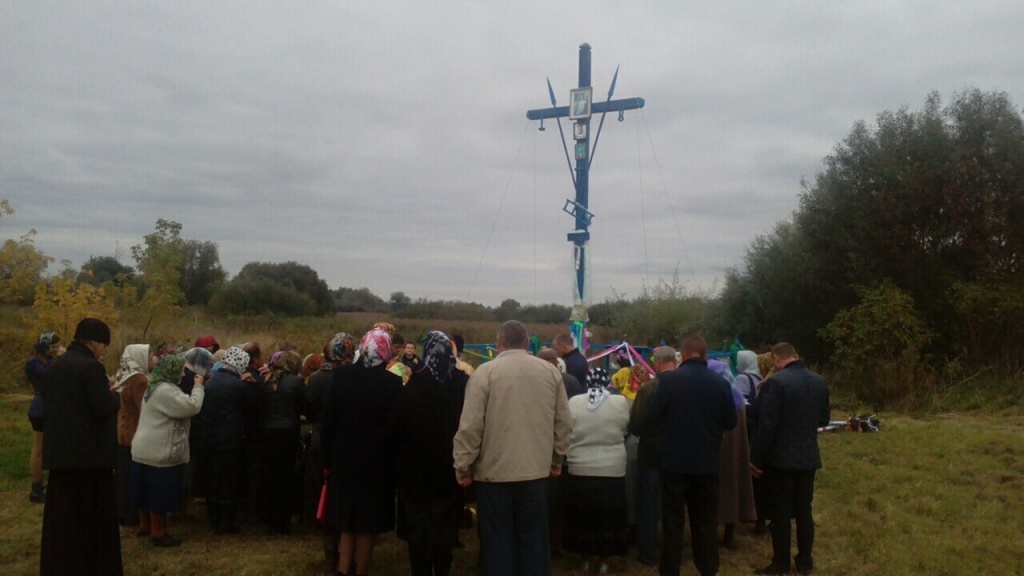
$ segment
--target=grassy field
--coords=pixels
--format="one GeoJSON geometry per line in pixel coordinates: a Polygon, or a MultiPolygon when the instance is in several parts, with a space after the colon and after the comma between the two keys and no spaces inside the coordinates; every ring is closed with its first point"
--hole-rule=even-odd
{"type": "MultiPolygon", "coordinates": [[[[1024,576],[1024,410],[1019,406],[997,413],[945,415],[920,418],[882,413],[883,431],[876,434],[831,433],[821,437],[825,467],[818,474],[815,507],[817,530],[815,558],[818,575],[949,575],[1024,576]]],[[[122,543],[126,575],[229,574],[262,575],[311,575],[321,570],[322,544],[315,534],[301,533],[288,537],[265,535],[262,529],[250,527],[237,536],[214,536],[200,520],[172,522],[171,532],[186,539],[178,549],[158,549],[124,529],[122,543]]],[[[25,414],[30,397],[24,394],[0,394],[0,574],[37,574],[42,507],[28,503],[28,464],[30,432],[25,414]]],[[[770,539],[754,535],[749,526],[740,526],[738,551],[722,551],[722,575],[749,574],[752,568],[766,564],[770,556],[770,539]]],[[[404,544],[389,534],[379,540],[372,574],[407,574],[404,544]]],[[[456,552],[453,574],[475,574],[476,552],[474,531],[463,531],[462,538],[469,546],[456,552]]],[[[611,561],[611,573],[630,575],[652,574],[656,571],[625,558],[611,561]]],[[[555,574],[577,574],[578,558],[568,555],[555,559],[555,574]]],[[[687,556],[683,574],[695,573],[687,556]]]]}

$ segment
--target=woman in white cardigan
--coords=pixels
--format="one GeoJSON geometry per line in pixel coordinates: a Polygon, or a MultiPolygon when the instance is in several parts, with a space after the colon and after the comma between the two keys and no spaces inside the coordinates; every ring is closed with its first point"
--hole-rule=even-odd
{"type": "Polygon", "coordinates": [[[186,363],[181,356],[170,354],[162,357],[149,376],[149,384],[144,395],[138,427],[132,442],[131,499],[139,514],[139,537],[149,536],[153,545],[160,547],[173,547],[181,544],[181,540],[171,537],[166,530],[166,514],[179,508],[184,480],[184,466],[189,460],[190,452],[188,442],[190,418],[199,412],[205,394],[202,375],[196,374],[191,395],[186,395],[178,385],[186,363]]]}
{"type": "Polygon", "coordinates": [[[576,396],[569,400],[569,407],[574,423],[567,460],[567,472],[564,484],[565,494],[563,548],[584,557],[584,570],[589,569],[588,557],[597,556],[601,562],[599,572],[608,571],[603,558],[612,555],[625,556],[627,552],[627,524],[625,496],[626,452],[624,441],[628,433],[629,403],[626,398],[609,390],[611,380],[604,368],[593,368],[587,376],[588,393],[576,396]]]}

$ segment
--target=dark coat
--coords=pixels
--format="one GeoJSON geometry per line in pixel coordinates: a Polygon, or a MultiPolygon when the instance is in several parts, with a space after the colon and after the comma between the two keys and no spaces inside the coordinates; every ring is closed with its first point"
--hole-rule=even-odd
{"type": "Polygon", "coordinates": [[[817,428],[828,424],[830,418],[829,389],[824,378],[805,367],[801,361],[794,361],[766,380],[757,399],[757,429],[754,435],[751,458],[752,464],[762,469],[767,467],[790,470],[814,470],[821,467],[817,428]]]}
{"type": "Polygon", "coordinates": [[[239,376],[229,370],[222,368],[213,372],[212,376],[205,384],[205,398],[198,417],[201,421],[202,439],[207,450],[216,451],[238,450],[244,448],[246,441],[246,434],[253,429],[253,420],[257,418],[258,403],[256,395],[258,391],[252,384],[241,380],[239,376]]]}
{"type": "Polygon", "coordinates": [[[570,399],[575,396],[586,393],[587,391],[586,385],[571,374],[567,372],[563,374],[562,373],[564,386],[566,391],[567,398],[570,399]]]}
{"type": "Polygon", "coordinates": [[[43,377],[48,364],[33,354],[27,361],[25,368],[26,376],[32,386],[34,396],[29,408],[28,416],[31,418],[44,418],[44,412],[42,398],[42,389],[43,377]]]}
{"type": "Polygon", "coordinates": [[[649,424],[664,423],[665,429],[661,469],[678,474],[697,475],[718,474],[720,465],[720,446],[724,432],[733,429],[738,422],[731,387],[727,381],[710,370],[705,360],[689,358],[678,369],[659,375],[660,383],[648,406],[647,415],[649,424]]]}
{"type": "Polygon", "coordinates": [[[305,414],[307,422],[313,423],[318,433],[322,423],[322,413],[327,391],[332,381],[334,370],[333,368],[329,370],[319,370],[315,372],[309,377],[306,389],[305,414]]]}
{"type": "Polygon", "coordinates": [[[402,391],[389,420],[389,436],[397,445],[397,461],[398,483],[404,497],[416,499],[418,505],[423,506],[442,499],[455,497],[459,490],[454,474],[453,438],[458,428],[468,377],[462,372],[456,370],[451,381],[443,384],[437,381],[426,369],[414,373],[402,391]]]}
{"type": "Polygon", "coordinates": [[[278,382],[277,390],[273,390],[271,384],[265,384],[263,392],[264,430],[299,429],[301,417],[304,411],[305,395],[305,386],[301,377],[294,374],[282,374],[278,382]]]}
{"type": "Polygon", "coordinates": [[[331,511],[339,529],[344,532],[381,533],[393,530],[395,518],[395,446],[387,437],[388,420],[402,390],[402,379],[387,370],[384,365],[365,367],[361,363],[335,368],[332,383],[327,392],[324,409],[321,437],[324,468],[329,471],[329,498],[331,511]]]}
{"type": "Polygon", "coordinates": [[[589,368],[586,358],[577,347],[571,351],[562,357],[566,364],[566,373],[573,375],[580,383],[585,383],[589,368]]]}
{"type": "Polygon", "coordinates": [[[660,375],[643,384],[638,391],[631,407],[629,429],[630,433],[639,438],[637,458],[640,466],[646,468],[660,469],[661,465],[664,439],[664,423],[650,423],[647,418],[647,408],[651,398],[656,393],[660,380],[660,375]]]}
{"type": "Polygon", "coordinates": [[[43,466],[47,469],[114,469],[116,462],[117,436],[117,416],[120,406],[119,394],[109,390],[109,383],[104,367],[87,347],[73,341],[65,354],[53,361],[45,372],[42,392],[46,423],[46,440],[43,453],[43,466]]]}

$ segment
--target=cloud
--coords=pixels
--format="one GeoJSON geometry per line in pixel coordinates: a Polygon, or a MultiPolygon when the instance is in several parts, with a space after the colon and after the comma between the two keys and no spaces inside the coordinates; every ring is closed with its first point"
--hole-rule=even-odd
{"type": "Polygon", "coordinates": [[[1024,6],[1017,2],[934,2],[926,9],[883,2],[833,4],[724,2],[692,6],[664,1],[638,5],[600,2],[587,8],[546,2],[508,4],[266,3],[73,4],[7,3],[0,9],[0,193],[18,212],[3,223],[9,238],[36,227],[38,246],[49,254],[81,263],[140,242],[160,217],[183,223],[183,236],[218,242],[222,260],[232,274],[248,261],[298,261],[311,265],[333,286],[368,287],[383,297],[400,290],[413,297],[472,299],[495,305],[508,296],[524,303],[570,303],[571,219],[560,210],[574,193],[556,123],[543,132],[525,119],[525,110],[549,106],[546,78],[563,105],[576,81],[578,44],[592,43],[594,98],[604,99],[616,66],[620,66],[616,98],[643,96],[646,108],[606,119],[591,174],[593,296],[596,301],[678,273],[695,286],[714,286],[726,268],[741,265],[746,245],[795,210],[802,177],[810,180],[854,123],[903,106],[918,108],[933,89],[947,97],[963,87],[1005,90],[1020,103],[1024,80],[1016,47],[1024,6]]]}

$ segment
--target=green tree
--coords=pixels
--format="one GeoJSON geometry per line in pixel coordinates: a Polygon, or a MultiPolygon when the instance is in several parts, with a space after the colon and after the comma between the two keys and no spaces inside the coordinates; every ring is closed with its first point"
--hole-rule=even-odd
{"type": "Polygon", "coordinates": [[[248,315],[269,313],[290,316],[313,315],[325,315],[334,312],[334,300],[326,284],[311,267],[292,261],[282,263],[251,262],[245,265],[237,276],[216,291],[210,301],[211,308],[222,313],[248,315]]]}
{"type": "Polygon", "coordinates": [[[662,340],[676,345],[685,333],[703,331],[707,326],[707,314],[709,297],[705,294],[688,290],[676,274],[669,282],[659,278],[653,286],[645,284],[636,298],[630,301],[621,293],[606,301],[610,308],[611,326],[619,337],[635,344],[656,344],[662,340]]]}
{"type": "Polygon", "coordinates": [[[227,274],[220,263],[218,245],[211,241],[185,240],[182,245],[183,253],[180,281],[180,287],[187,305],[207,304],[214,293],[227,280],[227,274]]]}
{"type": "Polygon", "coordinates": [[[131,247],[132,255],[140,275],[141,297],[129,306],[130,317],[142,328],[142,336],[144,339],[153,325],[170,317],[179,312],[184,298],[180,285],[184,243],[180,235],[182,227],[179,223],[158,218],[154,232],[145,236],[142,244],[131,247]]]}
{"type": "Polygon", "coordinates": [[[391,294],[388,301],[389,307],[392,313],[397,313],[410,304],[412,301],[410,297],[406,296],[404,292],[398,291],[391,294]]]}
{"type": "Polygon", "coordinates": [[[494,309],[494,314],[497,320],[502,322],[513,319],[521,320],[520,315],[522,308],[521,304],[514,299],[509,298],[502,301],[498,308],[494,309]]]}
{"type": "Polygon", "coordinates": [[[910,294],[896,287],[892,281],[885,279],[874,289],[855,287],[861,299],[855,306],[840,311],[821,332],[822,337],[834,344],[835,350],[832,363],[840,376],[861,400],[874,404],[879,410],[888,401],[902,399],[916,392],[922,383],[930,383],[931,379],[924,376],[927,366],[922,357],[924,348],[933,336],[919,316],[910,294]]]}
{"type": "Polygon", "coordinates": [[[334,297],[336,305],[336,309],[341,312],[372,312],[385,313],[389,311],[388,303],[365,287],[356,289],[344,287],[340,287],[334,291],[334,297]]]}
{"type": "MultiPolygon", "coordinates": [[[[770,234],[753,241],[743,269],[727,280],[722,302],[723,316],[736,319],[758,313],[753,329],[766,338],[791,340],[807,356],[825,357],[832,343],[823,339],[820,330],[839,312],[860,302],[855,286],[874,286],[886,279],[911,296],[926,326],[937,334],[928,347],[935,357],[968,356],[972,362],[986,362],[993,351],[973,348],[960,329],[965,319],[958,314],[957,292],[968,286],[989,291],[1024,283],[1024,232],[1018,222],[1024,215],[1024,123],[1006,93],[971,90],[956,93],[945,108],[939,95],[931,93],[921,111],[902,110],[880,113],[873,125],[859,121],[828,157],[811,184],[804,183],[798,211],[770,234]]],[[[978,330],[998,330],[995,324],[978,330]]]]}
{"type": "Polygon", "coordinates": [[[92,256],[82,265],[77,277],[78,283],[86,283],[95,286],[101,286],[107,282],[112,282],[116,284],[133,281],[135,277],[135,272],[133,268],[118,261],[117,257],[109,256],[92,256]]]}

